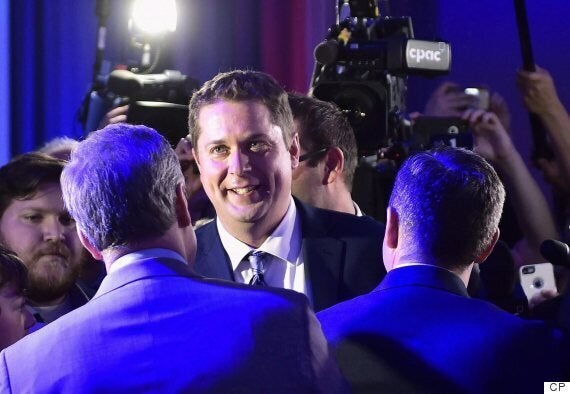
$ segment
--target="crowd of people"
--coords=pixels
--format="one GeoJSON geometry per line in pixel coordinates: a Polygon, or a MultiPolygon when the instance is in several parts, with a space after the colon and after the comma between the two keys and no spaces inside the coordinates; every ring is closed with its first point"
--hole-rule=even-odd
{"type": "MultiPolygon", "coordinates": [[[[553,213],[511,138],[508,108],[499,95],[491,95],[490,108],[480,109],[455,83],[445,83],[432,94],[424,114],[461,117],[472,129],[473,149],[441,147],[411,155],[398,170],[386,207],[386,224],[370,218],[353,199],[352,187],[358,160],[356,141],[349,122],[337,106],[299,93],[288,93],[270,76],[261,72],[237,70],[216,75],[193,94],[189,104],[189,134],[173,149],[164,137],[149,127],[124,123],[126,106],[107,113],[103,126],[80,142],[64,139],[17,157],[0,168],[0,350],[0,392],[234,392],[255,393],[434,392],[539,392],[546,381],[569,381],[567,293],[539,292],[530,304],[542,313],[530,311],[517,279],[518,267],[543,260],[538,249],[544,239],[564,239],[562,211],[553,213]],[[517,227],[519,236],[501,241],[503,228],[517,227]],[[513,213],[513,224],[500,222],[506,204],[513,213]]],[[[570,143],[570,121],[547,72],[539,68],[537,72],[519,72],[519,84],[526,106],[543,120],[555,157],[535,161],[564,203],[570,190],[570,158],[564,155],[570,143]]]]}

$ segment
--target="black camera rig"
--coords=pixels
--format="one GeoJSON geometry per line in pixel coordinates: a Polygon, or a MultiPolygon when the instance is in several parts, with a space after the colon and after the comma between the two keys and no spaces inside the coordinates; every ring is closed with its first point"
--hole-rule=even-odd
{"type": "MultiPolygon", "coordinates": [[[[392,148],[396,152],[408,149],[401,144],[424,143],[425,138],[416,136],[406,116],[406,92],[408,75],[420,75],[428,77],[448,74],[451,62],[451,49],[448,43],[440,41],[415,40],[411,17],[379,17],[377,0],[357,1],[339,0],[337,4],[337,23],[330,28],[326,40],[315,47],[315,67],[311,82],[311,94],[318,99],[335,103],[346,113],[355,133],[360,156],[377,155],[382,148],[392,148]],[[350,7],[350,16],[341,21],[341,12],[350,7]]],[[[450,128],[454,133],[457,128],[450,128]]]]}

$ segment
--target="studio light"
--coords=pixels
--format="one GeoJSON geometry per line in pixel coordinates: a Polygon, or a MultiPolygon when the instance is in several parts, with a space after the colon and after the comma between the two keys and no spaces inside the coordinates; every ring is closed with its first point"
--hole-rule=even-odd
{"type": "Polygon", "coordinates": [[[132,24],[139,30],[144,33],[151,35],[158,35],[169,32],[175,32],[177,23],[177,12],[175,0],[134,0],[132,8],[131,19],[132,24]]]}

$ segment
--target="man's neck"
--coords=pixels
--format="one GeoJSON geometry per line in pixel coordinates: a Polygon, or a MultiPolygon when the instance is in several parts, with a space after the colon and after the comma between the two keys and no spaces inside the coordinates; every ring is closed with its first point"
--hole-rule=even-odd
{"type": "Polygon", "coordinates": [[[263,223],[238,223],[235,225],[228,225],[222,221],[221,223],[229,234],[240,241],[254,248],[257,248],[262,245],[265,241],[273,232],[277,227],[283,218],[283,217],[276,223],[267,224],[263,223]]]}
{"type": "Polygon", "coordinates": [[[466,267],[462,268],[450,268],[436,264],[425,263],[420,261],[407,260],[410,262],[399,262],[394,265],[393,269],[406,266],[418,265],[422,265],[433,266],[444,269],[458,276],[462,281],[467,288],[469,280],[473,266],[473,263],[472,263],[466,267]]]}
{"type": "Polygon", "coordinates": [[[173,226],[163,235],[159,237],[154,237],[149,239],[132,242],[127,245],[105,249],[102,253],[107,272],[110,272],[110,268],[114,261],[123,256],[144,249],[169,249],[181,255],[189,263],[191,263],[194,257],[187,248],[193,248],[195,245],[185,245],[186,241],[179,229],[178,229],[173,226]]]}
{"type": "Polygon", "coordinates": [[[262,245],[265,241],[275,230],[284,219],[286,216],[292,204],[294,204],[292,197],[290,203],[286,208],[281,215],[277,216],[279,220],[268,221],[270,215],[266,215],[261,221],[253,222],[240,222],[224,220],[224,218],[220,216],[217,217],[223,227],[231,236],[253,248],[257,248],[262,245]]]}
{"type": "Polygon", "coordinates": [[[349,214],[356,215],[356,212],[351,195],[346,188],[343,186],[332,189],[328,189],[327,194],[327,209],[345,213],[349,214]]]}

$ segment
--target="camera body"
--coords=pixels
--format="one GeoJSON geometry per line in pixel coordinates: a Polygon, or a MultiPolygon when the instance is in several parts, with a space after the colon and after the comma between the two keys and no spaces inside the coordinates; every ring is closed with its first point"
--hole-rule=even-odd
{"type": "Polygon", "coordinates": [[[359,155],[364,156],[376,155],[379,149],[406,142],[406,136],[410,134],[411,123],[406,121],[406,95],[408,75],[436,76],[449,73],[451,61],[451,49],[448,43],[442,41],[434,42],[414,39],[412,21],[410,17],[370,17],[377,14],[368,10],[364,12],[355,7],[356,2],[350,2],[351,12],[355,17],[346,19],[330,27],[326,40],[315,47],[315,66],[311,82],[311,92],[314,97],[322,100],[336,103],[348,117],[355,133],[359,155]]]}
{"type": "Polygon", "coordinates": [[[179,71],[173,70],[167,70],[159,74],[139,74],[126,70],[114,70],[105,78],[98,90],[92,91],[89,97],[88,113],[84,125],[86,133],[90,132],[96,129],[104,115],[115,106],[128,102],[127,122],[133,124],[144,124],[157,130],[168,139],[172,146],[176,146],[177,142],[188,134],[187,120],[188,116],[188,102],[192,91],[200,86],[198,81],[188,78],[179,71]]]}

